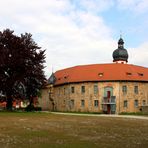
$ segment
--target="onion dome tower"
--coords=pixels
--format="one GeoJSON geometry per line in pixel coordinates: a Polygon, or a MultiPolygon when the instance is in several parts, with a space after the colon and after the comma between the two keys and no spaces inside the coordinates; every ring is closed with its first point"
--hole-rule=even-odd
{"type": "Polygon", "coordinates": [[[113,55],[113,62],[118,63],[123,63],[124,64],[128,62],[128,53],[126,49],[124,47],[124,42],[122,38],[120,37],[119,41],[118,42],[118,49],[114,50],[112,57],[113,55]]]}

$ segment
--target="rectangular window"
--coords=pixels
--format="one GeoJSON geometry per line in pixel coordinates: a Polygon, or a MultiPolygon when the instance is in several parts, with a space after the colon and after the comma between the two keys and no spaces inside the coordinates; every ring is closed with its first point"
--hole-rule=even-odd
{"type": "Polygon", "coordinates": [[[126,100],[124,100],[124,107],[127,108],[128,106],[128,101],[126,100]]]}
{"type": "Polygon", "coordinates": [[[85,93],[85,86],[81,86],[81,93],[85,93]]]}
{"type": "Polygon", "coordinates": [[[116,101],[116,96],[111,96],[111,103],[115,103],[116,101]]]}
{"type": "Polygon", "coordinates": [[[98,85],[94,85],[94,94],[98,94],[98,85]]]}
{"type": "Polygon", "coordinates": [[[116,105],[114,104],[112,104],[111,107],[111,111],[115,113],[116,109],[116,105]]]}
{"type": "Polygon", "coordinates": [[[98,100],[94,100],[94,106],[97,107],[98,107],[99,103],[99,101],[98,100]]]}
{"type": "Polygon", "coordinates": [[[71,87],[71,93],[74,93],[75,92],[75,88],[73,87],[71,87]]]}
{"type": "Polygon", "coordinates": [[[66,89],[64,87],[64,94],[65,96],[66,89]]]}
{"type": "Polygon", "coordinates": [[[72,109],[74,106],[74,100],[71,100],[70,103],[72,109]]]}
{"type": "Polygon", "coordinates": [[[58,94],[60,95],[60,87],[58,90],[58,94]]]}
{"type": "Polygon", "coordinates": [[[84,107],[85,105],[85,100],[81,100],[81,107],[84,107]]]}
{"type": "Polygon", "coordinates": [[[134,106],[137,107],[138,107],[138,100],[135,100],[134,102],[134,106]]]}
{"type": "Polygon", "coordinates": [[[146,100],[142,100],[142,106],[145,106],[146,104],[146,100]]]}
{"type": "Polygon", "coordinates": [[[134,86],[134,93],[137,94],[138,94],[138,86],[134,86]]]}
{"type": "Polygon", "coordinates": [[[66,101],[64,100],[63,100],[63,101],[64,106],[66,101]]]}
{"type": "Polygon", "coordinates": [[[125,95],[127,92],[127,86],[125,85],[123,86],[122,87],[122,91],[125,95]]]}
{"type": "Polygon", "coordinates": [[[107,111],[107,105],[103,105],[103,111],[107,111]]]}

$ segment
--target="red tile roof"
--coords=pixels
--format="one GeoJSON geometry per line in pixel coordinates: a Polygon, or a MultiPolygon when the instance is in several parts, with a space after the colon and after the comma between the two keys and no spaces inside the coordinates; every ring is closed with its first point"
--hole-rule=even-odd
{"type": "Polygon", "coordinates": [[[148,82],[148,68],[140,66],[138,66],[130,64],[122,64],[112,63],[110,64],[99,64],[87,65],[83,65],[72,67],[55,72],[56,81],[55,85],[58,85],[68,83],[85,82],[96,81],[100,82],[98,81],[143,81],[148,82]]]}

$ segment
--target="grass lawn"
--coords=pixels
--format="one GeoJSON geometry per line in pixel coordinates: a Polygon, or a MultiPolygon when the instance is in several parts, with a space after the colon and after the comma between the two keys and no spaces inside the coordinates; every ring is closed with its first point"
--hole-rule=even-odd
{"type": "Polygon", "coordinates": [[[0,112],[0,148],[119,148],[148,148],[148,120],[136,119],[103,117],[74,116],[57,115],[48,113],[8,113],[0,112]]]}

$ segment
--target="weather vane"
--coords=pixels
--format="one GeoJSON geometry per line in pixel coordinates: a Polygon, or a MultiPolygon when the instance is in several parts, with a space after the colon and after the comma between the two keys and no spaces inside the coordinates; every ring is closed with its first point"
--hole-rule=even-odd
{"type": "Polygon", "coordinates": [[[120,38],[122,38],[122,31],[120,29],[120,38]]]}

